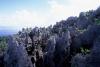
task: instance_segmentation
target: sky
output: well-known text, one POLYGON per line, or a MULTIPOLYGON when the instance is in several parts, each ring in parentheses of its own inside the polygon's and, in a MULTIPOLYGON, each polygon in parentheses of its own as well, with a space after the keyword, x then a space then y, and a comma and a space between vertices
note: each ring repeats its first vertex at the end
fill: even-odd
POLYGON ((100 0, 0 0, 0 29, 5 29, 3 28, 8 29, 6 28, 13 29, 20 29, 24 27, 24 28, 29 27, 36 27, 34 26, 41 27, 46 27, 50 25, 54 25, 55 23, 60 21, 62 20, 66 20, 68 17, 73 16, 78 16, 80 12, 86 11, 94 9, 94 10, 100 6, 99 3, 100 5, 100 0))

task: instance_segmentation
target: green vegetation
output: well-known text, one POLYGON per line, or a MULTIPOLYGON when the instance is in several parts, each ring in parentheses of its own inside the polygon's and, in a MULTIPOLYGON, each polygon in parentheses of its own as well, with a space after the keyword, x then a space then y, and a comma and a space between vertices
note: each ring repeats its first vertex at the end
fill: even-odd
POLYGON ((3 53, 7 48, 7 41, 6 43, 7 39, 6 37, 0 37, 0 53, 3 53))
POLYGON ((86 31, 88 29, 80 29, 76 28, 78 32, 82 33, 86 31))
POLYGON ((95 22, 97 25, 100 25, 100 19, 97 19, 96 17, 95 22))
POLYGON ((82 54, 86 55, 86 54, 90 53, 90 50, 86 48, 82 48, 82 46, 80 49, 82 54))

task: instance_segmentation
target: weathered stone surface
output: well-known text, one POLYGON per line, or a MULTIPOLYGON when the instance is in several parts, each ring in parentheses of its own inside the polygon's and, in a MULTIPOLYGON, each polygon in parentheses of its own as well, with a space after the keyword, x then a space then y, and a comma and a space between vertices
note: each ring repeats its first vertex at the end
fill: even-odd
POLYGON ((86 64, 86 59, 85 61, 86 57, 81 54, 78 54, 74 56, 71 61, 72 65, 71 63, 71 67, 87 67, 85 66, 86 64))
POLYGON ((24 44, 17 44, 14 40, 13 42, 13 38, 11 37, 9 37, 8 44, 8 48, 7 52, 5 56, 5 60, 4 58, 6 65, 5 63, 5 67, 32 67, 32 64, 28 56, 24 46, 22 45, 24 44))
POLYGON ((97 38, 96 38, 95 42, 94 40, 93 48, 89 57, 87 57, 87 67, 100 67, 100 36, 97 38))

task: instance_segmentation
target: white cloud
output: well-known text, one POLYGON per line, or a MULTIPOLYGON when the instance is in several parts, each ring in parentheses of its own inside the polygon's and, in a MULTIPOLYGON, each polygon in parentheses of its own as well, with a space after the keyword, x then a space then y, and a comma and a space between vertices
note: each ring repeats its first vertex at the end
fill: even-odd
POLYGON ((68 7, 66 6, 68 5, 59 4, 59 2, 55 0, 51 0, 53 1, 49 1, 50 7, 51 5, 50 9, 50 13, 53 17, 53 19, 54 17, 56 21, 63 20, 61 19, 65 19, 69 16, 74 15, 76 14, 73 14, 73 12, 72 8, 68 7))
POLYGON ((46 18, 42 15, 37 12, 33 11, 23 10, 18 10, 20 11, 16 11, 16 12, 9 15, 4 15, 0 16, 0 26, 11 26, 15 27, 13 26, 18 27, 30 27, 39 26, 43 26, 44 24, 45 21, 46 23, 46 18))
POLYGON ((58 21, 65 19, 67 19, 67 17, 72 16, 78 16, 78 14, 82 11, 87 11, 92 9, 96 9, 99 5, 99 0, 53 0, 48 0, 48 2, 49 10, 47 10, 46 14, 44 10, 44 13, 42 10, 42 13, 37 11, 38 10, 25 10, 27 9, 16 10, 16 12, 11 14, 6 15, 2 14, 0 16, 0 26, 7 26, 5 25, 9 26, 24 27, 29 27, 40 26, 38 27, 43 26, 41 27, 45 26, 49 26, 50 24, 54 24, 58 21), (61 1, 62 1, 62 3, 60 3, 61 1), (63 3, 63 1, 64 1, 64 5, 63 3))
POLYGON ((51 13, 51 14, 55 19, 57 21, 61 21, 59 20, 65 19, 70 16, 78 16, 80 12, 85 11, 86 11, 90 10, 95 9, 99 6, 99 2, 100 2, 99 0, 65 0, 67 1, 63 0, 61 0, 67 3, 65 4, 60 3, 60 0, 49 0, 48 2, 51 7, 50 9, 51 13))

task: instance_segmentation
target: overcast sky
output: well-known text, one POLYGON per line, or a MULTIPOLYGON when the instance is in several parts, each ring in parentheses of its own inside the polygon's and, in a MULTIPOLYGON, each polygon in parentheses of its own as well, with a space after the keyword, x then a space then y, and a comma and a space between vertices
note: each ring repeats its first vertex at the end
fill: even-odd
POLYGON ((80 12, 85 11, 91 10, 92 9, 96 9, 98 6, 99 8, 100 0, 0 0, 0 28, 1 30, 3 26, 4 29, 4 27, 15 28, 19 29, 25 27, 32 27, 36 26, 41 27, 46 26, 46 27, 52 24, 54 24, 59 21, 61 20, 65 20, 68 18, 66 17, 73 16, 78 16, 80 12))

